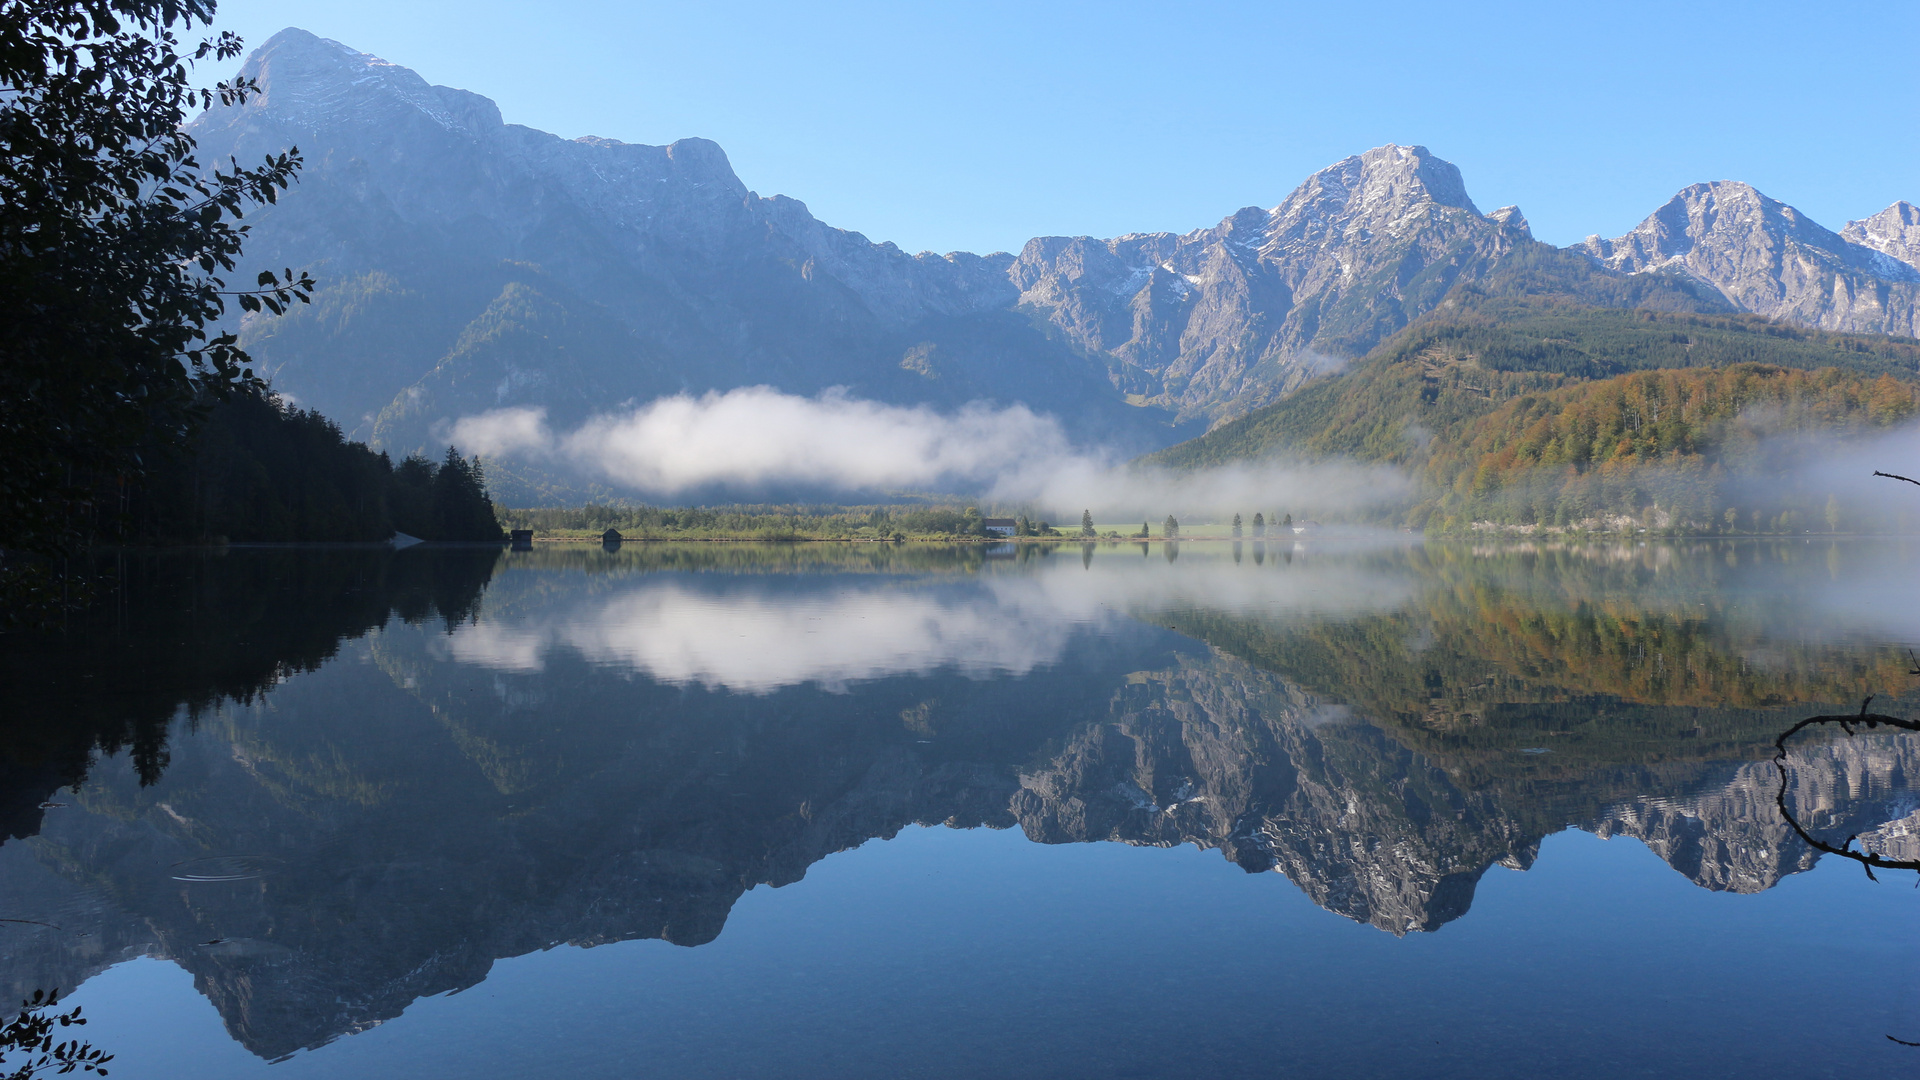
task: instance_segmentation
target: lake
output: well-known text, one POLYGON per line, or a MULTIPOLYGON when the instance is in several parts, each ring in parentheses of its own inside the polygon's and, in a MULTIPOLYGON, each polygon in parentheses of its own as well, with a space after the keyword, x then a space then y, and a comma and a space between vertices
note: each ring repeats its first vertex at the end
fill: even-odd
POLYGON ((1920 1069, 1920 894, 1910 862, 1920 858, 1920 734, 1826 722, 1774 741, 1815 714, 1920 715, 1920 551, 1894 540, 1472 545, 1329 541, 1042 546, 644 544, 496 549, 246 549, 111 557, 100 601, 59 634, 10 640, 0 661, 0 992, 65 987, 118 1078, 369 1077, 1849 1077, 1920 1069))

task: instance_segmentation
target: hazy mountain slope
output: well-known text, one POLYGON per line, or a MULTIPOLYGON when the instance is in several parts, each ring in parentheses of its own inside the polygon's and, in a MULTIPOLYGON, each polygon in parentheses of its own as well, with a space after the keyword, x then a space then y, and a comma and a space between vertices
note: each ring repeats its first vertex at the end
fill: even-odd
POLYGON ((1713 182, 1688 186, 1628 234, 1610 241, 1593 236, 1578 247, 1609 269, 1625 272, 1657 271, 1690 277, 1715 287, 1737 308, 1823 329, 1920 336, 1920 268, 1910 263, 1916 244, 1913 208, 1901 203, 1863 222, 1850 223, 1847 236, 1835 233, 1742 182, 1713 182))
POLYGON ((265 91, 242 107, 210 111, 191 127, 206 159, 246 158, 298 144, 309 163, 294 191, 256 217, 249 254, 262 264, 307 266, 324 282, 314 310, 284 321, 249 320, 244 335, 277 388, 369 435, 375 418, 399 400, 409 425, 382 430, 401 451, 482 399, 479 371, 459 379, 441 366, 465 367, 462 341, 484 333, 508 284, 539 270, 552 319, 596 325, 603 356, 591 359, 533 334, 496 350, 481 366, 499 392, 490 404, 541 404, 565 412, 567 397, 587 393, 602 407, 668 390, 700 391, 762 382, 807 395, 837 384, 881 400, 954 404, 981 397, 1020 401, 1061 416, 1078 434, 1132 443, 1163 441, 1164 417, 1123 405, 1098 365, 1013 316, 1006 257, 913 255, 819 223, 794 199, 758 197, 738 180, 718 146, 698 139, 655 148, 591 138, 572 141, 502 122, 494 104, 478 95, 429 85, 412 72, 296 29, 269 40, 244 67, 265 91), (574 373, 592 376, 590 387, 561 390, 574 373), (970 369, 985 352, 1013 355, 970 369))

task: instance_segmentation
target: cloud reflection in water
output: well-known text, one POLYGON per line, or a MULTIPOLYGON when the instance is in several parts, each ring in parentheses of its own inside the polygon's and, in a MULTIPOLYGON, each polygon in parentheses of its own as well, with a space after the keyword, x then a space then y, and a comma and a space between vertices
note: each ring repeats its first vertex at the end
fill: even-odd
POLYGON ((633 573, 612 587, 562 593, 533 611, 484 615, 454 632, 446 645, 453 660, 519 673, 543 670, 552 651, 569 648, 592 664, 628 668, 657 681, 753 694, 811 682, 835 689, 863 680, 950 670, 975 678, 1021 675, 1059 660, 1074 637, 1176 610, 1334 615, 1384 609, 1405 601, 1412 589, 1404 565, 1345 560, 1318 565, 1232 561, 1224 547, 1191 545, 1182 560, 1169 564, 1159 559, 1143 574, 1133 545, 1101 549, 1089 567, 1066 553, 1017 565, 989 565, 977 574, 880 575, 854 574, 796 582, 754 575, 728 577, 633 573))

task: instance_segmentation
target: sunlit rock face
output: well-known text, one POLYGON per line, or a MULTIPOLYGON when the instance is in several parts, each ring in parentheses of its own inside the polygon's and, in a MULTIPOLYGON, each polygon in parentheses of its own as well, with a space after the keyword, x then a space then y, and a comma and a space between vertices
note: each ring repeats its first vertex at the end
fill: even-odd
POLYGON ((1311 176, 1275 208, 1244 208, 1212 228, 1185 234, 1133 234, 1111 239, 1044 237, 1029 242, 1009 272, 1023 304, 1090 349, 1110 356, 1117 385, 1188 414, 1215 416, 1264 404, 1315 375, 1334 370, 1436 305, 1455 282, 1477 278, 1516 246, 1533 244, 1523 217, 1513 210, 1496 218, 1481 215, 1468 196, 1458 169, 1421 147, 1388 145, 1343 160, 1311 176))
POLYGON ((1740 310, 1830 330, 1915 335, 1920 332, 1920 266, 1913 265, 1914 237, 1911 208, 1899 204, 1836 235, 1796 210, 1738 182, 1716 182, 1688 186, 1628 234, 1611 240, 1591 237, 1579 247, 1609 269, 1624 273, 1659 272, 1694 279, 1714 287, 1740 310))
POLYGON ((1899 201, 1880 212, 1867 218, 1849 222, 1840 234, 1847 242, 1871 249, 1907 265, 1920 268, 1920 208, 1906 201, 1899 201))

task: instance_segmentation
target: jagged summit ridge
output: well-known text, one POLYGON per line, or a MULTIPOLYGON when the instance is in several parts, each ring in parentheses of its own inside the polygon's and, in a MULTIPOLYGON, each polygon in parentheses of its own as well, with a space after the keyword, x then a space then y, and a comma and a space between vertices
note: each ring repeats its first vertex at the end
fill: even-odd
POLYGON ((1840 235, 1849 242, 1866 247, 1920 270, 1920 208, 1905 201, 1899 201, 1869 218, 1849 222, 1840 235))
MULTIPOLYGON (((1825 329, 1913 336, 1920 331, 1920 269, 1883 249, 1856 242, 1821 226, 1793 208, 1742 182, 1720 181, 1687 186, 1626 235, 1608 241, 1594 235, 1577 247, 1615 273, 1659 272, 1682 276, 1713 286, 1736 308, 1825 329)), ((1903 228, 1897 206, 1871 219, 1876 228, 1852 222, 1859 236, 1883 236, 1885 245, 1904 252, 1916 234, 1903 228)))
POLYGON ((1479 218, 1457 166, 1433 156, 1425 147, 1388 144, 1345 159, 1315 173, 1272 210, 1262 255, 1283 263, 1308 262, 1338 246, 1365 243, 1381 232, 1397 236, 1426 224, 1434 213, 1454 209, 1479 218))
POLYGON ((1457 280, 1484 271, 1520 244, 1535 244, 1516 208, 1483 217, 1468 196, 1458 168, 1419 146, 1386 145, 1342 160, 1310 176, 1274 208, 1245 207, 1211 228, 1191 232, 1130 234, 1104 241, 1088 237, 1043 237, 1030 241, 1009 271, 1022 305, 1089 350, 1108 356, 1114 382, 1128 392, 1186 415, 1216 419, 1266 403, 1326 369, 1328 359, 1351 359, 1434 306, 1457 280))
POLYGON ((239 75, 256 80, 264 93, 253 102, 259 111, 270 113, 283 123, 315 131, 341 124, 393 118, 396 110, 409 109, 448 130, 482 131, 503 126, 497 105, 481 95, 431 84, 410 69, 297 28, 288 28, 274 35, 248 58, 239 75))

